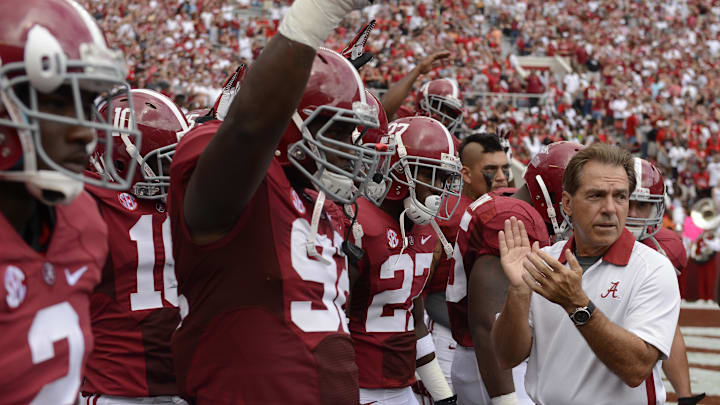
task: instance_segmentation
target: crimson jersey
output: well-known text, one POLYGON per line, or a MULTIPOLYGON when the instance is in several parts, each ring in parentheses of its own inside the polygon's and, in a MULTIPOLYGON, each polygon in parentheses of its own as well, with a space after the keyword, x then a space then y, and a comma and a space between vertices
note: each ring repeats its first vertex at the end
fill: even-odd
MULTIPOLYGON (((446 221, 440 220, 436 220, 443 234, 450 244, 454 244, 458 232, 460 221, 467 207, 471 204, 473 200, 462 194, 458 205, 452 216, 446 221)), ((445 291, 450 271, 452 267, 453 263, 452 259, 447 257, 447 255, 443 252, 434 272, 423 293, 429 293, 445 291)), ((454 203, 450 202, 451 206, 454 203)))
POLYGON ((467 291, 468 281, 475 262, 478 258, 484 255, 500 256, 498 238, 498 232, 504 229, 504 221, 514 216, 524 224, 531 244, 535 241, 539 242, 541 247, 547 246, 550 240, 546 226, 543 219, 531 205, 515 198, 490 194, 485 194, 469 205, 461 219, 455 248, 453 272, 449 275, 446 293, 447 304, 453 338, 461 345, 467 347, 473 347, 472 336, 468 324, 467 291))
POLYGON ((291 186, 279 162, 273 159, 264 179, 233 228, 220 240, 201 246, 193 243, 184 220, 183 202, 188 182, 200 155, 221 123, 214 121, 196 127, 182 139, 173 158, 169 204, 182 322, 172 341, 178 382, 182 395, 200 404, 357 404, 359 400, 357 367, 343 307, 346 301, 349 285, 346 257, 342 255, 343 214, 335 204, 326 201, 320 219, 315 249, 321 260, 308 256, 306 240, 311 232, 311 221, 316 193, 308 191, 298 193, 291 186))
POLYGON ((82 193, 68 206, 55 206, 56 221, 47 251, 43 254, 32 249, 0 213, 0 221, 0 290, 0 346, 3 350, 0 359, 0 402, 7 405, 46 404, 74 404, 80 387, 84 364, 93 347, 93 338, 90 319, 90 294, 99 281, 107 253, 107 229, 92 198, 86 193, 82 193))
POLYGON ((643 243, 650 247, 663 253, 671 262, 677 271, 681 273, 684 271, 688 260, 686 251, 682 241, 681 237, 671 230, 666 228, 661 228, 656 234, 641 241, 643 243), (662 251, 658 249, 658 243, 662 250, 662 251))
POLYGON ((349 325, 355 349, 360 376, 360 388, 396 388, 409 386, 415 381, 416 337, 414 330, 414 320, 411 312, 413 301, 421 292, 428 278, 436 237, 431 227, 415 225, 407 232, 408 246, 401 254, 403 244, 398 220, 366 200, 361 198, 358 202, 358 223, 362 226, 363 234, 361 244, 366 253, 358 264, 359 276, 352 287, 349 317, 349 325))
POLYGON ((109 235, 110 254, 103 270, 102 282, 97 286, 91 300, 92 327, 95 338, 95 348, 88 360, 82 392, 132 397, 176 395, 177 390, 170 346, 170 339, 180 320, 177 304, 178 298, 169 221, 163 202, 139 199, 128 193, 88 186, 86 188, 96 200, 103 218, 111 231, 109 235))

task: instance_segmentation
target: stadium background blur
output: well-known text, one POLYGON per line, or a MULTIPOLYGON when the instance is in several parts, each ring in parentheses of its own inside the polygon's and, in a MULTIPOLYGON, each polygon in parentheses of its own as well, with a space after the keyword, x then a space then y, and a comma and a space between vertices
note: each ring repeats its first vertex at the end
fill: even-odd
MULTIPOLYGON (((716 243, 713 230, 693 241, 689 211, 699 198, 713 198, 720 207, 720 0, 603 1, 429 0, 385 0, 347 18, 325 46, 340 51, 366 21, 378 20, 367 46, 376 58, 360 72, 370 89, 380 95, 424 57, 439 50, 450 50, 451 58, 415 83, 418 88, 424 81, 440 77, 455 79, 462 88, 466 106, 463 134, 509 130, 514 158, 526 164, 546 143, 568 139, 585 144, 604 142, 618 144, 655 163, 663 172, 668 192, 665 225, 683 234, 690 257, 716 243)), ((212 106, 225 79, 239 63, 251 64, 275 30, 291 0, 80 0, 104 29, 111 45, 123 49, 131 68, 128 79, 134 87, 156 89, 172 98, 187 111, 212 106)), ((719 298, 698 291, 698 279, 715 280, 718 254, 713 255, 710 267, 692 262, 680 282, 684 299, 681 321, 688 349, 694 392, 706 392, 711 396, 703 403, 720 405, 720 312, 714 302, 719 298)), ((407 106, 413 108, 414 99, 408 96, 407 106)))

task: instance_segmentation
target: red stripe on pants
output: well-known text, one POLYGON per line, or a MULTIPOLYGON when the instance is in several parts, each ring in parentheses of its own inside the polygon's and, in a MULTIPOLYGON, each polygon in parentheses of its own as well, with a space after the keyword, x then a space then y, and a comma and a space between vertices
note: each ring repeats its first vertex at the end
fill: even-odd
POLYGON ((657 403, 656 399, 656 395, 654 383, 654 372, 651 372, 651 373, 645 381, 646 387, 646 391, 648 399, 648 405, 654 405, 657 403))

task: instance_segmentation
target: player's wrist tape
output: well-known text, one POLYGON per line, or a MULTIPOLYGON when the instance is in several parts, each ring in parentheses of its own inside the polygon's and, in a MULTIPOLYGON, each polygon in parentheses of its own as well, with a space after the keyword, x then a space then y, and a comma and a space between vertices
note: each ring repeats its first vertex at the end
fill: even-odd
POLYGON ((279 27, 279 32, 287 38, 304 44, 316 49, 321 46, 334 30, 347 13, 351 11, 353 7, 353 1, 349 0, 296 0, 288 10, 283 19, 279 27))
POLYGON ((491 404, 494 405, 518 405, 518 399, 515 392, 514 392, 507 394, 496 397, 491 398, 491 404))
POLYGON ((417 360, 431 353, 435 352, 435 348, 434 343, 430 334, 428 334, 421 338, 416 340, 416 360, 417 360))
POLYGON ((433 358, 433 360, 422 366, 416 368, 416 372, 425 387, 435 401, 446 399, 453 396, 453 394, 442 371, 436 358, 433 358))

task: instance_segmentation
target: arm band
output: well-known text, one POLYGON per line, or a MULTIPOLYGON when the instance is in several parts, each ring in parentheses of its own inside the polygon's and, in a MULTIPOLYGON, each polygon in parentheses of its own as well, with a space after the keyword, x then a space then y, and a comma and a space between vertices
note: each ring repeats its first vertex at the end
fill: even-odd
POLYGON ((431 353, 435 353, 435 347, 432 338, 431 334, 427 334, 427 335, 421 338, 416 340, 416 360, 417 360, 431 353))
POLYGON ((515 392, 514 392, 507 394, 496 397, 491 398, 491 401, 492 405, 518 405, 518 400, 515 392))
POLYGON ((348 0, 295 0, 284 17, 278 29, 281 34, 287 38, 307 45, 315 49, 319 48, 330 35, 348 12, 352 10, 353 2, 348 0))

